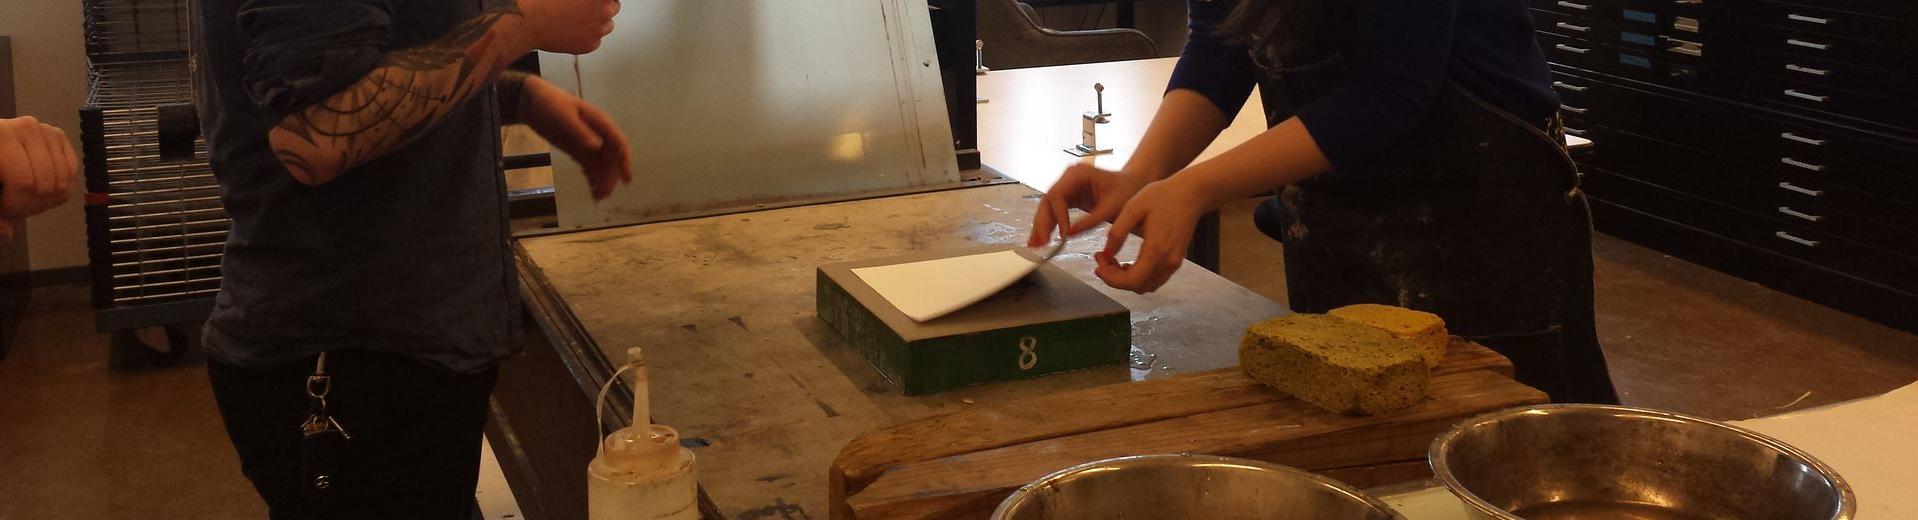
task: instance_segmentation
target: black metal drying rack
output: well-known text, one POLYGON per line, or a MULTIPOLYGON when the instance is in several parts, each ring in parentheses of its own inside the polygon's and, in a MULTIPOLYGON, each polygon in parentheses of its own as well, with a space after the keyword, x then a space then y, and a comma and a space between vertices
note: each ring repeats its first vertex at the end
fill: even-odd
POLYGON ((211 308, 220 284, 220 265, 230 221, 221 205, 219 187, 207 162, 206 147, 194 115, 189 48, 193 29, 187 0, 85 0, 86 47, 90 68, 89 103, 80 109, 81 137, 85 159, 86 217, 96 328, 113 333, 116 357, 140 345, 131 332, 142 327, 165 327, 168 346, 163 355, 174 359, 184 352, 211 308))

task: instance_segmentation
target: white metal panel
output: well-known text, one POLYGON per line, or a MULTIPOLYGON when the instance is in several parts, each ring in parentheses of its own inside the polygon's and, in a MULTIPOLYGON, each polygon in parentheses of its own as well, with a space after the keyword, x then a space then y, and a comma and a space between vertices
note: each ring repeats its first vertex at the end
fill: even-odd
POLYGON ((560 224, 567 227, 626 222, 657 216, 784 201, 958 183, 959 179, 927 9, 924 0, 627 0, 616 20, 616 29, 599 50, 585 56, 542 55, 543 75, 611 113, 631 142, 636 180, 604 201, 592 201, 577 164, 556 152, 554 166, 560 224))

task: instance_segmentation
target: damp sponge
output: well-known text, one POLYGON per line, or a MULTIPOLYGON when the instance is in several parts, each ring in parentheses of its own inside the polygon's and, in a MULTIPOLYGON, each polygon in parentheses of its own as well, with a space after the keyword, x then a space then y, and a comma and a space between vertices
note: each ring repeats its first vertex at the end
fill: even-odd
POLYGON ((1436 368, 1444 358, 1450 339, 1444 320, 1434 314, 1393 306, 1374 304, 1357 304, 1330 310, 1329 315, 1359 322, 1385 331, 1421 347, 1427 368, 1436 368))
POLYGON ((1430 372, 1419 346, 1372 326, 1335 316, 1299 314, 1269 319, 1247 328, 1239 349, 1240 363, 1250 377, 1289 395, 1332 412, 1347 415, 1374 415, 1411 407, 1424 399, 1430 372))

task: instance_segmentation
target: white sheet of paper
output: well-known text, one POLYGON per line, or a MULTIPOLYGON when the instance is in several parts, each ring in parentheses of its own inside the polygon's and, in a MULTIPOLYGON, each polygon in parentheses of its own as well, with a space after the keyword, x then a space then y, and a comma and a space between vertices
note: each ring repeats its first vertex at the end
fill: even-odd
POLYGON ((1918 426, 1918 383, 1882 395, 1788 414, 1732 423, 1776 438, 1808 453, 1829 465, 1848 481, 1858 498, 1858 520, 1918 518, 1918 494, 1911 491, 1918 480, 1918 426))
POLYGON ((917 322, 926 322, 974 304, 1010 286, 1039 268, 1042 264, 1011 250, 883 266, 852 269, 853 273, 872 288, 882 297, 917 322))

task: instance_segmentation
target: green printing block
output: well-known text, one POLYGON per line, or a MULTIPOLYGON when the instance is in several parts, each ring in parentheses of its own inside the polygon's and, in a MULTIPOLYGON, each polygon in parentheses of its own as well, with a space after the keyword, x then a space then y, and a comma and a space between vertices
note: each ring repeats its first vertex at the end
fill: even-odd
MULTIPOLYGON (((966 250, 953 250, 824 265, 817 269, 816 314, 857 349, 880 373, 911 396, 992 382, 1019 379, 1121 363, 1129 351, 1131 327, 1128 309, 1050 263, 1010 287, 974 305, 926 323, 916 323, 862 281, 852 269, 938 259, 1012 249, 1004 245, 966 250)), ((1021 254, 1037 258, 1031 252, 1019 247, 1021 254)))

